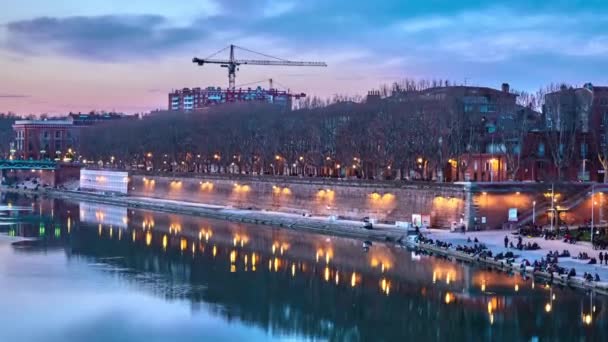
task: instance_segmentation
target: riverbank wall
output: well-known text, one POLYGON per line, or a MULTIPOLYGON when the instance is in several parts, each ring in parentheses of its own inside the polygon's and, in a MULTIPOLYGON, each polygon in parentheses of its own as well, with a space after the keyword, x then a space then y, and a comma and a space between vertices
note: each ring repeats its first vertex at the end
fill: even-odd
POLYGON ((138 175, 130 175, 129 196, 158 198, 226 206, 240 209, 261 210, 306 215, 332 217, 344 219, 359 220, 366 217, 385 223, 412 222, 413 215, 419 215, 433 227, 449 227, 464 221, 467 186, 462 184, 408 183, 313 179, 286 177, 177 177, 138 175))
MULTIPOLYGON (((431 183, 286 177, 229 175, 165 175, 131 174, 129 184, 129 195, 133 196, 168 199, 225 206, 240 209, 261 210, 357 220, 367 217, 386 223, 394 224, 402 222, 413 223, 420 219, 427 227, 460 229, 463 224, 468 230, 511 229, 527 224, 549 225, 553 212, 557 212, 560 220, 554 219, 554 224, 581 225, 589 219, 591 210, 591 185, 584 183, 562 183, 558 184, 509 182, 493 183, 431 183), (552 212, 551 207, 552 190, 555 202, 552 212)), ((608 213, 602 214, 608 202, 601 198, 595 198, 597 218, 608 217, 608 213)), ((600 184, 597 195, 608 189, 600 184)))

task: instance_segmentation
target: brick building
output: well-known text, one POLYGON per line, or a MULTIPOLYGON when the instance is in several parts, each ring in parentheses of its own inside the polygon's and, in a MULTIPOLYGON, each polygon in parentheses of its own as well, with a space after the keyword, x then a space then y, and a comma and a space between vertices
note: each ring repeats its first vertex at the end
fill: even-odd
POLYGON ((11 157, 17 159, 61 159, 65 158, 69 151, 77 148, 79 140, 79 127, 75 125, 72 120, 16 120, 13 126, 15 137, 11 150, 11 157))
POLYGON ((522 166, 519 171, 518 180, 533 180, 538 181, 551 180, 559 178, 570 181, 603 181, 605 172, 598 157, 608 153, 606 126, 608 122, 608 87, 598 87, 589 83, 580 88, 563 87, 559 90, 546 95, 543 110, 543 119, 542 124, 529 131, 526 137, 522 151, 522 166))

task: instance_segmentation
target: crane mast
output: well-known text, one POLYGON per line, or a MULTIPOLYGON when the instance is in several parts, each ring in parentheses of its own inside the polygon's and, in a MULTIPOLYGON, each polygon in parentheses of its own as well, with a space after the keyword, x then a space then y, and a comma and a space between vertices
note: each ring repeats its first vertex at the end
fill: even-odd
POLYGON ((222 67, 227 68, 228 72, 229 85, 229 89, 235 89, 236 79, 236 73, 240 65, 250 65, 273 66, 300 66, 323 67, 328 65, 324 62, 315 62, 293 61, 286 60, 252 51, 244 48, 240 48, 232 44, 228 47, 223 49, 208 57, 203 59, 195 57, 192 60, 192 62, 201 66, 205 64, 218 64, 222 67), (256 54, 264 56, 268 58, 272 58, 274 60, 235 59, 235 48, 237 48, 256 54), (213 59, 212 57, 224 51, 229 48, 229 60, 213 59))

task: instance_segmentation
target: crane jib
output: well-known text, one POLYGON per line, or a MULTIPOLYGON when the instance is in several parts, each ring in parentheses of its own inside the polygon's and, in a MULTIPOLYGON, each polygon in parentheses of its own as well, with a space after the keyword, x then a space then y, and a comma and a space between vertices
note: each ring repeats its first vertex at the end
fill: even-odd
POLYGON ((273 66, 298 66, 321 67, 325 67, 328 65, 324 62, 293 61, 290 61, 267 55, 243 48, 238 48, 242 50, 269 58, 272 58, 276 60, 239 60, 234 57, 234 50, 239 47, 230 44, 230 58, 226 60, 224 59, 210 59, 219 53, 228 49, 228 48, 223 49, 205 59, 194 57, 191 61, 201 66, 205 64, 220 64, 220 66, 228 69, 229 85, 230 90, 235 88, 235 81, 237 68, 236 67, 240 65, 250 65, 273 66))

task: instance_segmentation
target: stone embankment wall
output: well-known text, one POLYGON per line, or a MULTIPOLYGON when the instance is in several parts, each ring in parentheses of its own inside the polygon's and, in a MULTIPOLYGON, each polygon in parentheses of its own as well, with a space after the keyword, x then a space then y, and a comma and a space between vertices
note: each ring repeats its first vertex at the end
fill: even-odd
MULTIPOLYGON (((185 201, 232 207, 236 209, 250 209, 336 217, 359 220, 367 216, 383 222, 412 221, 412 214, 430 215, 432 227, 447 228, 465 223, 469 230, 513 228, 521 224, 530 224, 535 213, 535 224, 548 225, 550 216, 551 184, 543 183, 414 183, 379 181, 365 181, 267 176, 261 177, 217 175, 192 176, 186 175, 173 177, 141 174, 130 176, 129 195, 185 201), (509 223, 509 209, 517 209, 517 222, 509 223)), ((590 219, 591 207, 590 193, 591 185, 583 183, 554 184, 555 208, 559 210, 562 224, 579 225, 590 219)), ((608 203, 608 186, 597 185, 595 220, 608 220, 608 212, 604 213, 604 208, 608 203), (599 195, 604 190, 607 195, 599 195)))
POLYGON ((327 180, 285 177, 232 177, 226 176, 176 177, 141 175, 131 175, 129 189, 129 195, 186 201, 225 206, 241 209, 263 210, 324 216, 335 216, 348 219, 360 219, 367 216, 385 222, 412 221, 412 214, 430 215, 431 225, 435 227, 448 227, 464 218, 466 194, 465 186, 456 184, 403 183, 385 182, 364 182, 343 180, 327 180))

